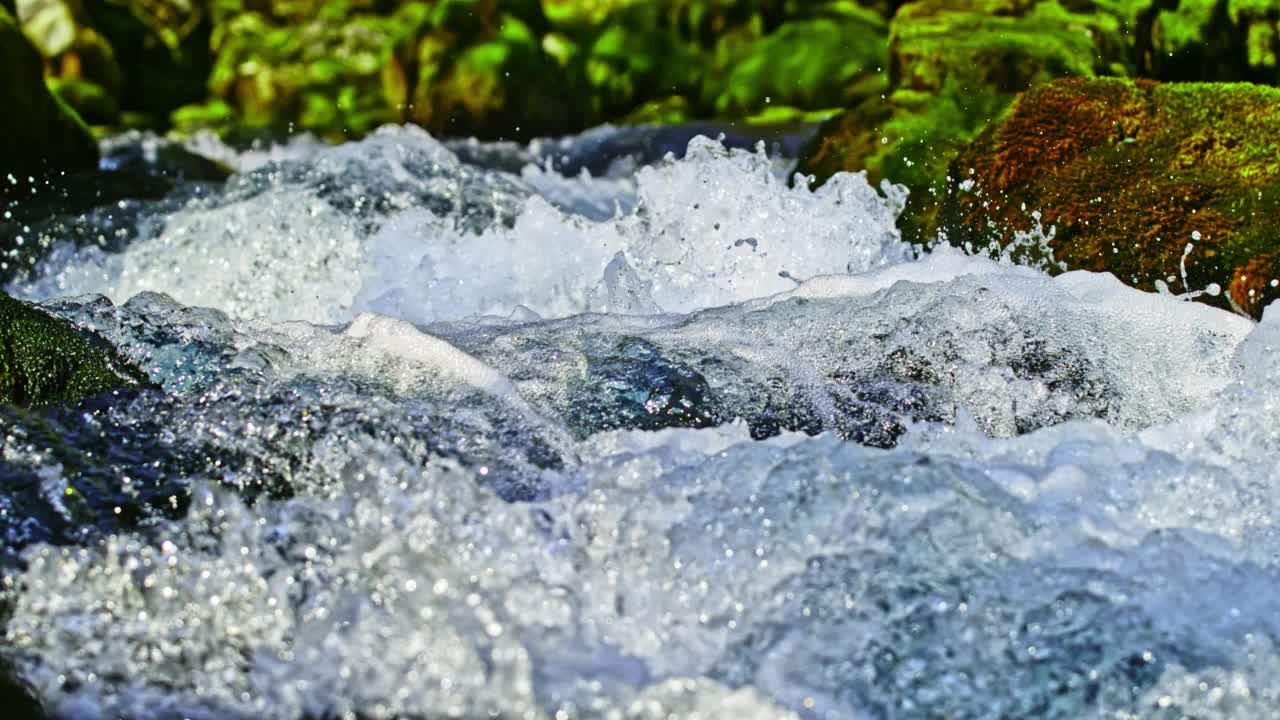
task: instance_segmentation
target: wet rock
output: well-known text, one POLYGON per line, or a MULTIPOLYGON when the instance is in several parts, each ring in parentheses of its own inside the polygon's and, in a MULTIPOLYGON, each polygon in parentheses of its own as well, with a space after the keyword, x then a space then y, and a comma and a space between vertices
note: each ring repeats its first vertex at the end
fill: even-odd
POLYGON ((33 691, 7 660, 0 658, 0 705, 5 708, 6 717, 16 720, 44 720, 48 717, 41 703, 33 691))
POLYGON ((35 406, 71 402, 113 389, 144 384, 147 377, 121 357, 106 342, 40 310, 0 292, 0 402, 23 406, 35 406))
POLYGON ((914 422, 954 422, 965 414, 992 436, 1012 436, 1072 420, 1096 417, 1121 425, 1131 422, 1118 385, 1092 347, 1043 329, 1028 331, 1029 311, 1007 305, 976 286, 939 296, 905 284, 885 292, 881 301, 903 308, 891 322, 872 314, 885 306, 858 300, 793 298, 763 310, 715 309, 682 318, 624 320, 590 315, 558 321, 491 327, 433 326, 432 331, 502 372, 531 404, 562 420, 579 439, 604 430, 715 426, 741 419, 757 440, 787 432, 826 433, 863 445, 892 448, 914 422), (972 325, 957 329, 955 319, 963 312, 972 325), (804 348, 802 360, 793 348, 804 348))
POLYGON ((874 184, 885 178, 904 184, 912 191, 899 223, 907 240, 922 240, 930 235, 948 164, 963 145, 977 135, 990 120, 998 116, 1020 91, 1055 78, 1128 73, 1127 50, 1121 20, 1106 12, 1074 9, 1082 3, 1064 5, 1054 0, 1015 2, 1011 0, 921 0, 903 5, 890 22, 889 92, 869 99, 828 121, 800 158, 796 171, 821 183, 836 172, 866 170, 874 184))
MULTIPOLYGON (((938 219, 949 242, 983 249, 1039 224, 1053 228, 1049 242, 1054 267, 1113 272, 1119 279, 1140 289, 1198 293, 1197 300, 1259 316, 1266 303, 1280 295, 1280 252, 1274 243, 1280 218, 1280 118, 1275 113, 1280 90, 1247 84, 1161 84, 1150 81, 1104 80, 1062 80, 1030 91, 1017 102, 1008 116, 987 130, 951 164, 946 197, 938 219)), ((1035 260, 1047 260, 1037 244, 1014 250, 1035 260)))
POLYGON ((573 387, 571 404, 576 410, 565 419, 584 437, 599 431, 619 428, 653 430, 671 427, 709 427, 721 423, 714 395, 705 378, 693 368, 677 359, 663 356, 658 348, 638 338, 620 338, 612 342, 602 339, 588 349, 586 370, 583 382, 573 387))
POLYGON ((24 178, 29 175, 42 175, 49 171, 93 167, 98 159, 97 145, 79 117, 48 91, 43 81, 43 64, 39 55, 23 35, 12 15, 0 8, 0 66, 5 70, 0 76, 0 107, 6 108, 0 117, 0 194, 10 191, 14 184, 5 177, 24 178))

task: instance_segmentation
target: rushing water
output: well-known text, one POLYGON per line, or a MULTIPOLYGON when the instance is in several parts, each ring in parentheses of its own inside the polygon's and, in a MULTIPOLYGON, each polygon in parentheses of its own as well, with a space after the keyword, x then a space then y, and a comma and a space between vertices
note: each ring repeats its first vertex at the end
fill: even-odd
POLYGON ((1280 316, 1255 323, 1196 303, 1127 288, 1108 275, 1044 273, 943 248, 917 255, 893 229, 902 191, 843 174, 816 191, 786 182, 788 161, 695 138, 684 159, 582 159, 624 135, 606 129, 545 146, 441 144, 416 129, 394 129, 338 148, 303 142, 262 153, 203 146, 240 170, 224 185, 185 185, 166 196, 23 230, 54 247, 32 276, 17 276, 8 289, 108 337, 162 386, 50 412, 1 411, 0 520, 10 600, 6 650, 56 715, 68 718, 1064 718, 1263 718, 1280 713, 1280 355, 1280 316))

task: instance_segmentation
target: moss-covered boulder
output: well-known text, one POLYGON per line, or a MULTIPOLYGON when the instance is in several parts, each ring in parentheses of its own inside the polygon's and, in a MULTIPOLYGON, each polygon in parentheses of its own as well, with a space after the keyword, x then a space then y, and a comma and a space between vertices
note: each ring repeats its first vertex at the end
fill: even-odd
POLYGON ((146 376, 126 361, 107 343, 94 335, 80 331, 71 324, 0 292, 0 402, 23 406, 35 406, 71 402, 113 389, 148 383, 146 376))
POLYGON ((1140 79, 1061 80, 1023 94, 1006 118, 990 127, 952 162, 939 224, 948 242, 978 248, 1009 243, 1015 232, 1040 224, 1053 227, 1052 258, 1070 268, 1109 272, 1140 289, 1155 290, 1162 284, 1175 293, 1204 291, 1199 300, 1259 316, 1264 305, 1280 295, 1280 94, 1280 89, 1241 83, 1160 83, 1140 79))
POLYGON ((0 175, 0 193, 10 186, 7 175, 23 178, 63 169, 92 168, 97 164, 98 148, 84 123, 71 110, 52 95, 43 82, 43 60, 24 36, 12 15, 0 7, 0 98, 0 175))
POLYGON ((866 170, 873 181, 887 179, 907 185, 911 193, 900 223, 906 237, 917 242, 930 236, 947 165, 959 150, 1008 106, 1020 91, 1055 78, 1128 72, 1123 20, 1091 5, 1080 11, 1081 2, 1064 4, 1054 0, 920 0, 901 6, 890 25, 889 90, 850 109, 826 123, 800 159, 796 172, 814 176, 819 184, 838 171, 866 170))

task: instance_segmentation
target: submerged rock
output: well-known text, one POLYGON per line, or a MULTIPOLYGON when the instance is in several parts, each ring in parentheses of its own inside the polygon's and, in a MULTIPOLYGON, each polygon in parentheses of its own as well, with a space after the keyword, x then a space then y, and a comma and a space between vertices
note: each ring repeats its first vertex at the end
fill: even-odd
POLYGON ((0 292, 0 402, 24 406, 35 406, 75 401, 105 391, 147 382, 145 376, 118 355, 105 341, 79 332, 69 324, 0 292))
POLYGON ((586 368, 582 382, 569 389, 570 404, 576 411, 566 417, 567 423, 584 437, 601 430, 623 428, 654 430, 670 427, 709 427, 720 423, 713 393, 706 379, 696 370, 677 359, 664 357, 656 346, 638 338, 622 337, 612 342, 604 341, 588 342, 584 352, 586 368))
POLYGON ((828 121, 800 158, 796 171, 823 183, 836 172, 866 170, 874 184, 885 178, 906 185, 911 192, 899 224, 908 240, 921 240, 931 232, 948 162, 1022 91, 1057 77, 1126 73, 1126 52, 1119 19, 1105 12, 1082 12, 1053 0, 1029 2, 1006 0, 920 0, 901 6, 890 26, 889 93, 871 98, 828 121))
MULTIPOLYGON (((1175 84, 1109 79, 1060 81, 1025 94, 1004 119, 990 127, 952 163, 939 220, 947 239, 954 244, 982 248, 1009 241, 1012 232, 1054 226, 1048 244, 1055 262, 1067 268, 1111 272, 1124 282, 1146 290, 1173 289, 1194 294, 1201 301, 1259 316, 1264 305, 1280 295, 1280 252, 1275 241, 1280 215, 1280 117, 1276 113, 1280 90, 1247 84, 1175 84)), ((1016 252, 1044 253, 1035 245, 1016 252)))
POLYGON ((98 157, 97 145, 79 117, 50 93, 43 82, 43 65, 40 56, 23 35, 12 15, 0 7, 0 69, 0 107, 4 108, 0 118, 0 194, 12 185, 5 177, 24 178, 29 175, 41 175, 52 170, 90 168, 96 164, 98 157))

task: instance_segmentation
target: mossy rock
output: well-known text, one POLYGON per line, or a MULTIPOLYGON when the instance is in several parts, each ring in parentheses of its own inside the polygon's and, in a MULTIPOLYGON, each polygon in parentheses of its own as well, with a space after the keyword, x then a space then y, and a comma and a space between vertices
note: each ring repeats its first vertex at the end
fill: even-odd
POLYGON ((945 170, 953 157, 1024 90, 1055 78, 1129 72, 1121 19, 1099 10, 1084 13, 1068 10, 1056 0, 921 0, 901 6, 890 25, 889 89, 885 95, 876 95, 827 122, 802 154, 796 171, 821 183, 837 172, 866 170, 873 183, 885 179, 904 184, 911 192, 899 223, 907 239, 919 242, 929 239, 935 226, 935 214, 944 189, 945 170))
POLYGON ((1071 79, 1036 88, 1022 96, 1004 119, 990 127, 951 163, 945 199, 938 217, 942 233, 950 243, 979 249, 1009 242, 1015 232, 1035 225, 1034 211, 1045 228, 1053 226, 1052 258, 1070 269, 1109 271, 1123 281, 1146 291, 1156 290, 1160 282, 1175 292, 1221 289, 1199 295, 1199 300, 1259 317, 1265 304, 1280 296, 1280 106, 1280 89, 1241 83, 1159 83, 1147 80, 1071 79))
POLYGON ((79 331, 71 324, 0 292, 0 402, 27 407, 72 402, 117 388, 147 384, 146 376, 127 362, 108 344, 96 336, 79 331))
POLYGON ((12 175, 16 178, 42 175, 50 171, 96 167, 99 149, 87 127, 72 110, 50 93, 43 79, 43 63, 39 55, 23 35, 12 15, 0 8, 0 68, 4 69, 0 76, 0 132, 0 194, 11 186, 5 176, 12 175))

